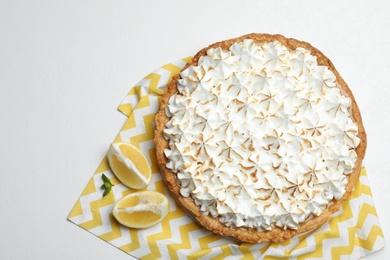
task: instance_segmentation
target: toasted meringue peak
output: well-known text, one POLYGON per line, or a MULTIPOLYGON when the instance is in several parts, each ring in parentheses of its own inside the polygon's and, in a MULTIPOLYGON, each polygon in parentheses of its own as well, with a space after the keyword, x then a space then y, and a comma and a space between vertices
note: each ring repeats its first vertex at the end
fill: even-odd
POLYGON ((205 56, 199 58, 197 66, 191 66, 181 72, 177 93, 171 97, 165 111, 170 119, 163 134, 169 141, 169 148, 164 151, 168 159, 167 168, 177 174, 183 196, 192 198, 204 214, 210 214, 228 226, 254 228, 258 230, 269 230, 275 227, 297 229, 301 223, 314 216, 321 215, 332 199, 339 199, 343 196, 348 181, 347 175, 353 172, 357 158, 355 148, 359 145, 358 128, 350 115, 351 99, 343 95, 337 86, 336 77, 327 67, 318 65, 316 58, 305 48, 289 49, 277 41, 258 45, 250 39, 231 45, 229 50, 210 48, 205 56))

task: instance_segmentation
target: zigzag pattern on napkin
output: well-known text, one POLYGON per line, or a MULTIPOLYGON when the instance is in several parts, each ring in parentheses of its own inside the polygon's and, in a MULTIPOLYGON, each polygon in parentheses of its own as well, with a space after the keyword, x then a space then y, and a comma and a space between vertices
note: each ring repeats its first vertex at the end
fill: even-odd
POLYGON ((128 114, 129 118, 115 140, 129 142, 140 148, 151 162, 152 170, 152 182, 146 189, 158 191, 165 194, 169 198, 170 212, 163 222, 151 228, 142 230, 130 229, 120 225, 111 214, 114 203, 133 191, 121 184, 111 172, 106 158, 104 158, 85 188, 68 217, 69 220, 125 252, 141 259, 156 259, 160 258, 183 259, 212 259, 235 258, 256 259, 260 258, 269 259, 309 259, 330 258, 338 259, 345 255, 349 255, 351 259, 359 258, 381 248, 385 245, 382 231, 380 227, 365 169, 363 168, 356 184, 351 198, 343 203, 341 208, 328 223, 317 229, 298 236, 279 244, 273 243, 251 244, 237 244, 211 233, 192 221, 176 204, 166 190, 157 165, 153 140, 154 134, 154 118, 159 106, 159 97, 173 75, 179 71, 186 61, 181 61, 169 64, 150 74, 132 89, 119 108, 123 113, 128 114), (101 188, 102 183, 101 176, 102 172, 109 177, 114 185, 110 194, 103 199, 101 188))
POLYGON ((147 95, 161 95, 166 89, 166 87, 169 83, 174 75, 180 72, 187 62, 191 61, 192 57, 190 56, 174 62, 165 65, 157 69, 153 72, 148 75, 140 81, 129 91, 127 95, 122 101, 118 108, 119 111, 128 116, 132 114, 133 110, 138 104, 141 98, 147 95))

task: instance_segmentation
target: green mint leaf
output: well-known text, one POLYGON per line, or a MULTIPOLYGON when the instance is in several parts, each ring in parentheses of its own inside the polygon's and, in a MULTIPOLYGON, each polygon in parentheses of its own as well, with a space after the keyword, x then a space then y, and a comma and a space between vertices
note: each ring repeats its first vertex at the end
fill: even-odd
POLYGON ((102 177, 103 182, 105 182, 106 184, 106 182, 111 184, 111 183, 109 179, 106 175, 102 174, 101 179, 102 177))
POLYGON ((103 173, 101 177, 104 183, 102 184, 101 188, 104 189, 103 198, 108 195, 111 190, 113 185, 112 184, 108 177, 105 175, 103 173))
POLYGON ((111 186, 107 188, 106 188, 103 194, 103 198, 108 195, 111 190, 111 186))

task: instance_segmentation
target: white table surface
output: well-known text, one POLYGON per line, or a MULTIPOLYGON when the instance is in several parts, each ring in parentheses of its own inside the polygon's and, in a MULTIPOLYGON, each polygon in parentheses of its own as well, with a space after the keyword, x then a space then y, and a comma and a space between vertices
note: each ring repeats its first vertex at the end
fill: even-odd
MULTIPOLYGON (((139 1, 123 0, 51 1, 47 0, 21 1, 1 0, 0 5, 0 233, 0 259, 131 259, 127 255, 65 219, 126 119, 116 108, 131 86, 147 74, 161 65, 193 54, 210 43, 254 32, 278 33, 309 42, 324 52, 333 62, 354 93, 361 110, 368 136, 368 148, 365 162, 377 210, 385 236, 390 236, 390 207, 387 193, 390 189, 390 29, 390 1, 369 1, 358 0, 338 1, 266 1, 258 0, 234 1, 230 0, 218 1, 139 1)), ((385 248, 366 259, 390 259, 390 250, 385 248)))

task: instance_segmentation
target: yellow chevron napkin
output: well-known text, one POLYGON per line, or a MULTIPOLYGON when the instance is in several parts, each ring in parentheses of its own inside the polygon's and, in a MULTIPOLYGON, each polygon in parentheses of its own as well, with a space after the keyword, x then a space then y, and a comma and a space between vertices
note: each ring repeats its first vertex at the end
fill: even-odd
POLYGON ((68 216, 70 221, 134 257, 144 259, 257 259, 261 258, 268 259, 357 259, 365 256, 384 247, 385 241, 378 219, 365 168, 362 169, 351 198, 343 203, 341 208, 328 223, 319 228, 300 235, 282 243, 238 244, 207 231, 191 220, 175 203, 166 189, 157 164, 153 140, 154 134, 154 120, 155 114, 158 110, 160 97, 174 74, 178 73, 191 58, 191 57, 162 66, 148 75, 132 88, 118 108, 123 113, 129 117, 127 121, 114 141, 124 141, 129 142, 141 149, 151 162, 152 170, 152 180, 147 189, 159 191, 168 197, 170 205, 170 212, 163 222, 151 228, 139 230, 129 228, 122 226, 116 221, 111 212, 116 201, 133 191, 120 183, 111 172, 106 157, 101 162, 68 216), (109 195, 102 199, 102 181, 101 177, 103 173, 110 178, 114 186, 109 195))

